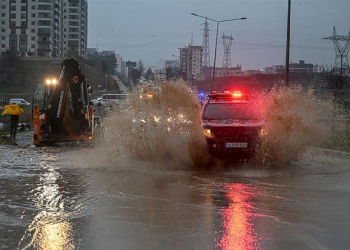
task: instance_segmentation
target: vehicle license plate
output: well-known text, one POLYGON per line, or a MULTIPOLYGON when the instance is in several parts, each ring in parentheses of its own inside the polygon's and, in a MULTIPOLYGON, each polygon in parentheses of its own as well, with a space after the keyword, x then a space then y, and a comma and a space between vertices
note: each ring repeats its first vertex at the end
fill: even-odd
POLYGON ((226 143, 225 146, 227 148, 247 148, 248 144, 249 143, 240 143, 236 142, 238 143, 226 143))

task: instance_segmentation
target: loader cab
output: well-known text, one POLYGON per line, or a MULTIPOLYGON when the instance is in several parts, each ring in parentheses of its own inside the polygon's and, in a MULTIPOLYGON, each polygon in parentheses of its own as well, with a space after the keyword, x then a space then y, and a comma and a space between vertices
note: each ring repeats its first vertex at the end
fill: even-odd
POLYGON ((33 97, 32 106, 34 107, 38 107, 42 110, 46 108, 44 107, 47 107, 49 101, 52 95, 56 84, 57 84, 57 80, 55 79, 46 79, 46 81, 37 83, 35 91, 33 97))

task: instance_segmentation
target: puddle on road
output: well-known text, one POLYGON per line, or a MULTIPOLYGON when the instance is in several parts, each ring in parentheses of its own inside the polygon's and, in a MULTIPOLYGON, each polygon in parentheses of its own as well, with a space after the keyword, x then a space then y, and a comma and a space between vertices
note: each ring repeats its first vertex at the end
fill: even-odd
MULTIPOLYGON (((92 196, 106 195, 104 189, 102 193, 94 192, 93 188, 99 191, 108 186, 107 196, 113 198, 108 202, 100 202, 99 206, 107 207, 115 201, 118 206, 112 206, 110 213, 116 211, 121 221, 130 221, 148 228, 152 232, 164 235, 164 230, 168 230, 169 235, 181 238, 185 229, 213 233, 215 247, 225 249, 239 248, 246 249, 259 249, 263 234, 253 227, 261 221, 268 222, 278 220, 260 211, 257 200, 263 196, 265 204, 273 204, 275 199, 288 199, 281 195, 275 196, 258 188, 262 178, 268 183, 271 172, 276 178, 276 172, 263 169, 256 171, 226 171, 217 175, 210 173, 206 177, 199 176, 195 181, 192 172, 170 172, 174 169, 191 169, 193 160, 206 160, 205 141, 199 123, 199 108, 194 98, 184 85, 175 83, 161 87, 165 92, 155 93, 153 99, 146 100, 135 96, 106 120, 108 130, 100 142, 93 148, 75 148, 15 149, 12 156, 17 156, 16 167, 30 170, 29 157, 43 165, 32 164, 37 180, 31 187, 21 183, 15 185, 29 189, 29 198, 35 212, 30 216, 28 211, 21 219, 28 220, 28 226, 18 246, 22 248, 46 249, 52 246, 69 249, 78 248, 74 241, 81 236, 80 228, 75 220, 82 216, 85 205, 92 209, 96 200, 87 200, 92 196), (101 168, 116 170, 128 170, 128 172, 111 174, 107 171, 97 171, 93 173, 96 183, 86 191, 83 186, 86 176, 81 176, 77 173, 71 174, 70 166, 74 167, 101 168), (188 214, 193 215, 194 220, 188 220, 188 214), (147 171, 147 175, 142 174, 142 170, 147 171), (207 227, 202 227, 205 222, 207 227)), ((278 90, 263 98, 265 104, 259 104, 267 118, 267 146, 260 152, 268 154, 266 165, 258 162, 253 167, 265 168, 274 163, 286 162, 296 157, 309 145, 322 145, 330 135, 328 124, 316 122, 321 112, 326 117, 328 103, 323 104, 311 93, 304 93, 302 89, 278 90)), ((298 186, 290 181, 300 180, 302 184, 301 171, 296 178, 278 178, 277 184, 283 188, 289 182, 290 186, 298 186)), ((125 231, 134 232, 130 222, 125 231)), ((9 155, 8 165, 2 167, 11 166, 14 162, 9 155)), ((202 240, 210 240, 207 245, 213 244, 212 238, 202 240)), ((28 194, 22 194, 22 198, 27 200, 28 194)), ((308 167, 307 160, 302 167, 308 167)), ((97 212, 94 216, 106 214, 97 212)), ((276 191, 276 185, 270 188, 276 191)), ((252 167, 247 163, 246 168, 252 167)))
POLYGON ((0 196, 7 197, 4 200, 0 199, 0 216, 3 228, 2 235, 2 239, 7 239, 7 241, 0 242, 0 248, 10 245, 9 249, 75 249, 73 224, 69 221, 73 218, 78 219, 87 211, 87 203, 92 209, 94 202, 85 194, 86 182, 76 171, 72 172, 61 167, 60 162, 62 149, 50 147, 44 148, 21 148, 10 146, 11 147, 1 148, 0 153, 1 162, 0 165, 1 172, 0 177, 0 196))
MULTIPOLYGON (((195 97, 188 90, 188 86, 178 82, 160 85, 161 92, 153 91, 153 99, 146 99, 150 89, 141 90, 139 94, 132 97, 116 111, 104 120, 108 129, 104 135, 94 148, 71 148, 14 149, 11 154, 1 156, 2 177, 6 180, 7 189, 16 191, 12 196, 23 200, 12 201, 11 207, 20 204, 20 209, 13 209, 13 215, 1 219, 8 226, 14 223, 12 218, 22 218, 14 222, 21 226, 26 223, 26 229, 17 246, 22 249, 30 248, 47 249, 51 247, 70 249, 77 248, 76 241, 82 234, 79 224, 87 209, 93 209, 96 203, 104 208, 115 202, 119 206, 112 206, 110 213, 116 211, 121 221, 130 221, 148 228, 152 232, 160 234, 167 230, 171 236, 183 237, 183 231, 189 228, 196 232, 214 233, 215 247, 223 249, 227 248, 258 249, 260 245, 262 232, 253 227, 259 221, 269 222, 278 220, 260 211, 257 200, 262 197, 267 204, 274 203, 274 199, 282 199, 286 201, 288 197, 276 196, 266 190, 270 188, 275 191, 277 186, 286 187, 286 183, 296 186, 292 181, 301 180, 303 173, 315 173, 311 170, 301 172, 295 177, 294 172, 284 176, 295 178, 274 178, 278 180, 273 187, 261 183, 262 178, 270 185, 270 177, 279 174, 273 170, 269 171, 264 169, 275 164, 282 164, 294 159, 309 146, 322 146, 331 136, 329 123, 318 121, 319 116, 328 117, 332 114, 331 103, 319 99, 310 91, 304 91, 301 87, 274 90, 269 94, 258 96, 257 100, 267 121, 266 127, 268 135, 259 154, 262 158, 258 162, 247 163, 242 171, 218 173, 208 173, 208 176, 195 175, 189 171, 170 171, 181 169, 190 170, 193 165, 202 166, 210 162, 205 149, 205 139, 199 124, 199 107, 195 97), (95 183, 89 183, 85 175, 80 176, 73 167, 119 170, 128 172, 111 174, 107 171, 93 171, 95 183), (99 196, 113 197, 107 202, 101 201, 99 196), (188 220, 188 214, 193 215, 194 220, 188 220), (257 171, 250 168, 262 168, 257 171), (203 227, 203 223, 207 223, 207 228, 203 227)), ((309 161, 305 160, 299 169, 308 168, 309 161)), ((128 230, 134 232, 130 222, 128 230)), ((316 170, 322 175, 328 172, 316 170)), ((97 212, 93 216, 106 214, 97 212)), ((308 169, 319 167, 314 164, 308 169)), ((321 167, 331 167, 333 163, 321 167)), ((308 154, 306 159, 313 159, 308 154)))

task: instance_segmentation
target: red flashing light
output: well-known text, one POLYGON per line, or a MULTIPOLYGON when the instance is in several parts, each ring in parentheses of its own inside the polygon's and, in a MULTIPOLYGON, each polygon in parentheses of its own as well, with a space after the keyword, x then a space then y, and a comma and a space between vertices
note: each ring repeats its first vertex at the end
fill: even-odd
POLYGON ((241 96, 243 96, 241 91, 234 91, 232 95, 233 98, 238 99, 243 97, 241 96))
POLYGON ((231 92, 228 90, 224 90, 223 93, 225 94, 229 94, 231 92))
POLYGON ((209 93, 214 94, 218 94, 218 90, 211 90, 211 92, 209 93))

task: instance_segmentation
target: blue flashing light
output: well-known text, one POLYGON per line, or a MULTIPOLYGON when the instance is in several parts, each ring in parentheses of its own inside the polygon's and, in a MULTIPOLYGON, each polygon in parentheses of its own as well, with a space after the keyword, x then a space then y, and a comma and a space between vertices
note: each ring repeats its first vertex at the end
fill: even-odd
POLYGON ((204 93, 200 93, 200 96, 205 96, 205 94, 204 93))

